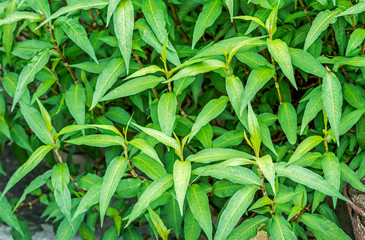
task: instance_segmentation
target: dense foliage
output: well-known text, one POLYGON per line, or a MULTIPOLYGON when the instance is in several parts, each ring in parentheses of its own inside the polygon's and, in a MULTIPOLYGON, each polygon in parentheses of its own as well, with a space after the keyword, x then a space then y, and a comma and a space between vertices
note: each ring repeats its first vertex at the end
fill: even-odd
POLYGON ((106 230, 103 239, 144 239, 148 238, 177 239, 198 239, 200 235, 209 239, 249 239, 255 236, 259 227, 274 239, 307 239, 309 232, 318 239, 350 239, 341 229, 333 209, 339 200, 349 201, 341 194, 345 181, 365 193, 365 187, 359 180, 365 176, 365 66, 364 47, 365 1, 332 0, 89 0, 2 0, 0 4, 1 61, 0 132, 1 147, 10 146, 20 165, 3 190, 0 202, 0 218, 14 229, 12 234, 15 239, 31 239, 27 223, 15 216, 20 207, 27 206, 26 199, 37 199, 47 207, 42 215, 54 223, 58 239, 71 239, 79 231, 83 239, 95 239, 95 228, 107 218, 114 219, 115 224, 106 230), (24 195, 19 199, 7 199, 4 195, 28 173, 34 169, 44 158, 50 169, 24 187, 24 195), (75 155, 84 155, 86 160, 82 166, 75 163, 75 155))

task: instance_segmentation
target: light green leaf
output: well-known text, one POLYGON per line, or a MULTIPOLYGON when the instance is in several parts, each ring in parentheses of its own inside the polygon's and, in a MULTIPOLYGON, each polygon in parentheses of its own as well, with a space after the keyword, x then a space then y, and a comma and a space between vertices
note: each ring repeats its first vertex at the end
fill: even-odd
POLYGON ((118 45, 126 65, 127 73, 129 72, 129 66, 132 49, 132 41, 134 25, 134 12, 133 5, 131 0, 121 0, 117 8, 114 13, 113 20, 115 33, 118 40, 118 45))
POLYGON ((342 94, 341 85, 339 80, 334 73, 331 72, 325 75, 323 79, 322 90, 322 99, 323 105, 325 110, 330 124, 336 138, 337 144, 339 144, 339 140, 340 122, 342 110, 342 94))
POLYGON ((304 48, 305 52, 314 42, 321 34, 324 31, 328 28, 330 24, 334 24, 337 20, 336 16, 342 11, 340 10, 333 10, 335 11, 325 10, 327 11, 322 11, 318 14, 313 22, 305 40, 304 48))
POLYGON ((234 1, 232 0, 225 0, 225 3, 228 9, 231 21, 232 22, 233 22, 234 12, 234 1))
POLYGON ((46 0, 26 0, 27 4, 33 9, 37 12, 42 12, 45 16, 47 18, 51 15, 50 6, 49 2, 46 0))
POLYGON ((237 150, 233 149, 217 148, 212 148, 208 149, 204 149, 193 155, 188 156, 186 159, 187 161, 203 163, 211 163, 217 161, 225 160, 235 158, 240 158, 253 159, 253 156, 247 153, 237 150))
POLYGON ((168 236, 171 230, 167 230, 167 228, 158 214, 153 211, 149 206, 148 208, 149 216, 150 216, 153 223, 153 224, 157 230, 159 235, 160 235, 163 240, 168 240, 168 236))
POLYGON ((127 160, 124 156, 120 156, 115 158, 109 163, 109 164, 106 170, 103 180, 102 186, 100 192, 100 214, 101 226, 103 226, 104 218, 107 208, 110 202, 113 195, 116 190, 121 179, 127 167, 127 160))
POLYGON ((241 217, 245 212, 252 201, 256 191, 257 191, 257 186, 251 187, 253 186, 247 186, 240 190, 235 193, 229 200, 227 205, 223 211, 219 221, 216 233, 214 239, 217 240, 222 240, 226 239, 241 217))
POLYGON ((155 160, 160 164, 163 166, 163 164, 160 159, 156 151, 150 144, 150 143, 145 140, 141 138, 134 138, 133 140, 129 141, 129 145, 130 144, 136 147, 142 151, 142 152, 155 160))
POLYGON ((291 48, 289 48, 289 50, 291 58, 293 65, 297 67, 306 72, 322 78, 326 73, 327 75, 327 71, 323 65, 319 63, 319 61, 310 54, 307 52, 301 49, 291 48))
POLYGON ((167 173, 164 166, 153 159, 148 155, 144 154, 140 154, 132 158, 132 160, 133 164, 150 178, 153 180, 156 180, 162 177, 167 174, 167 173))
POLYGON ((196 121, 195 122, 192 127, 191 133, 192 131, 192 133, 189 137, 188 142, 190 141, 201 128, 217 117, 223 112, 226 107, 228 101, 228 97, 224 96, 223 96, 218 99, 214 99, 208 102, 201 111, 197 117, 196 121))
POLYGON ((365 10, 365 2, 359 2, 359 3, 353 6, 352 6, 345 11, 337 15, 336 17, 344 16, 348 15, 352 15, 364 12, 365 10))
POLYGON ((20 99, 24 93, 27 87, 27 84, 31 83, 34 80, 35 76, 48 62, 50 55, 49 49, 44 49, 44 50, 40 52, 29 61, 27 65, 23 68, 20 74, 15 93, 13 102, 12 109, 13 110, 16 104, 20 99))
POLYGON ((346 133, 349 130, 358 122, 361 117, 365 112, 365 107, 358 109, 347 114, 342 116, 340 123, 340 135, 342 135, 346 133))
POLYGON ((263 174, 270 184, 275 195, 276 192, 275 187, 275 171, 273 161, 270 155, 266 155, 260 158, 255 158, 256 161, 263 174))
POLYGON ((179 205, 181 215, 183 215, 183 208, 185 197, 189 182, 190 182, 191 168, 191 162, 189 161, 184 161, 176 160, 174 164, 173 171, 173 176, 176 195, 176 198, 179 205))
POLYGON ((226 148, 239 145, 243 140, 244 138, 244 132, 241 130, 232 130, 234 131, 229 131, 223 134, 219 137, 214 140, 213 143, 213 147, 216 148, 226 148))
POLYGON ((354 85, 350 83, 346 83, 342 86, 343 92, 343 96, 346 101, 347 102, 352 106, 356 108, 360 108, 365 107, 365 100, 363 96, 359 87, 354 85))
POLYGON ((184 219, 184 238, 187 240, 197 240, 199 237, 201 232, 201 228, 198 222, 194 217, 190 209, 190 207, 186 212, 184 219))
POLYGON ((248 104, 248 126, 251 137, 250 139, 252 144, 253 149, 257 157, 259 154, 259 153, 261 145, 261 141, 259 124, 256 116, 251 106, 251 104, 248 104))
POLYGON ((107 22, 106 26, 108 26, 111 18, 113 14, 118 6, 121 0, 110 0, 108 4, 107 15, 107 22))
POLYGON ((271 239, 274 240, 296 240, 297 238, 291 228, 289 222, 286 221, 285 218, 279 215, 273 215, 271 219, 270 230, 271 239))
POLYGON ((66 90, 66 104, 71 114, 75 120, 77 124, 81 125, 85 124, 85 104, 86 100, 85 91, 81 83, 76 83, 78 84, 73 84, 67 92, 66 90))
POLYGON ((146 75, 155 73, 160 71, 161 72, 165 71, 156 65, 152 65, 140 69, 124 79, 125 80, 127 80, 133 78, 140 77, 146 75))
POLYGON ((208 198, 206 194, 199 185, 195 184, 190 186, 189 185, 187 192, 187 198, 190 209, 194 217, 207 236, 209 240, 213 239, 212 238, 212 233, 213 229, 212 225, 211 214, 209 208, 209 202, 208 198))
POLYGON ((311 228, 311 230, 317 238, 317 231, 323 236, 327 239, 340 240, 350 240, 351 238, 345 234, 341 228, 331 221, 326 218, 326 217, 316 214, 303 213, 299 218, 306 226, 311 228))
POLYGON ((77 20, 70 18, 63 17, 59 17, 56 22, 59 24, 62 29, 72 41, 84 51, 97 63, 98 63, 93 47, 90 42, 88 38, 86 30, 85 30, 81 24, 79 24, 77 20))
POLYGON ((242 96, 243 98, 244 90, 243 85, 240 79, 239 78, 232 75, 230 76, 228 76, 225 81, 226 85, 226 89, 230 102, 231 103, 233 108, 237 115, 240 115, 241 102, 242 96))
POLYGON ((316 136, 311 136, 302 141, 296 149, 294 153, 290 158, 288 162, 288 164, 291 164, 295 162, 305 154, 315 147, 323 141, 323 138, 320 136, 318 136, 314 135, 316 136))
POLYGON ((50 21, 59 17, 65 14, 66 14, 79 10, 86 10, 94 8, 99 9, 101 9, 108 5, 108 1, 106 0, 79 0, 73 4, 60 8, 59 10, 54 13, 44 21, 37 27, 39 28, 50 21))
POLYGON ((72 226, 70 227, 73 227, 71 217, 71 196, 70 191, 67 186, 69 182, 69 171, 68 167, 66 163, 59 163, 54 166, 52 172, 51 181, 52 179, 52 185, 54 189, 54 196, 56 200, 56 202, 64 216, 72 226))
POLYGON ((275 72, 276 71, 272 68, 266 67, 260 67, 252 70, 248 78, 243 95, 241 102, 240 114, 242 114, 244 110, 257 93, 258 91, 262 89, 267 82, 272 78, 275 72))
POLYGON ((176 152, 180 152, 180 147, 177 142, 174 138, 170 137, 163 133, 159 131, 154 129, 148 128, 143 127, 136 124, 133 124, 136 126, 144 132, 149 135, 153 137, 160 142, 175 149, 176 152))
POLYGON ((0 19, 0 26, 7 24, 10 24, 15 23, 22 20, 27 20, 31 22, 35 22, 40 21, 42 20, 39 14, 31 12, 21 11, 15 11, 6 16, 4 19, 0 19))
POLYGON ((48 129, 47 129, 45 121, 41 115, 35 108, 31 107, 28 106, 28 105, 21 102, 20 104, 20 108, 21 112, 27 123, 31 129, 40 140, 45 144, 49 145, 53 145, 54 143, 52 135, 48 129))
POLYGON ((321 90, 319 88, 315 88, 317 89, 313 90, 313 93, 307 104, 303 115, 301 129, 300 133, 302 134, 305 128, 308 124, 311 121, 315 118, 318 113, 319 112, 323 109, 322 98, 321 90))
POLYGON ((285 163, 275 163, 275 170, 278 176, 286 177, 291 179, 293 181, 304 185, 308 187, 321 192, 327 195, 338 198, 347 201, 349 201, 337 191, 335 189, 330 183, 325 180, 319 175, 305 168, 294 165, 285 166, 285 163))
POLYGON ((96 147, 101 147, 120 146, 124 146, 125 144, 123 138, 119 136, 115 136, 103 134, 91 134, 93 135, 89 135, 80 137, 66 141, 68 143, 78 145, 84 145, 96 147))
POLYGON ((199 63, 189 66, 186 67, 181 70, 171 78, 166 82, 168 82, 180 79, 186 77, 191 76, 195 76, 199 74, 208 72, 221 68, 225 68, 225 63, 221 61, 213 59, 208 59, 210 60, 205 60, 199 63))
POLYGON ((47 153, 52 150, 55 146, 48 145, 44 145, 35 150, 29 158, 23 165, 19 167, 9 180, 2 194, 1 198, 20 180, 40 163, 47 153))
POLYGON ((176 117, 176 113, 177 101, 176 95, 172 92, 170 92, 162 95, 158 103, 158 118, 161 130, 164 133, 168 136, 171 136, 173 130, 176 117))
POLYGON ((24 128, 18 124, 14 124, 10 130, 11 139, 18 145, 28 151, 33 152, 33 151, 29 143, 27 134, 26 133, 24 128))
POLYGON ((257 232, 260 227, 267 222, 268 218, 264 216, 258 215, 251 219, 248 219, 244 221, 241 225, 236 228, 233 229, 231 233, 228 237, 227 240, 234 240, 238 239, 243 240, 249 240, 253 238, 257 235, 257 232))
MULTIPOLYGON (((8 201, 5 197, 1 197, 0 202, 0 219, 7 224, 17 230, 23 237, 24 235, 23 231, 19 224, 18 220, 16 216, 12 211, 12 207, 8 201)), ((4 194, 5 193, 1 194, 4 195, 4 194)))
POLYGON ((351 33, 346 50, 346 55, 347 55, 353 50, 356 48, 364 41, 365 37, 365 30, 360 28, 357 29, 351 33))
MULTIPOLYGON (((336 190, 338 191, 340 190, 341 178, 341 174, 339 161, 337 157, 336 157, 334 153, 330 152, 331 153, 324 153, 322 160, 322 167, 324 174, 326 180, 333 185, 336 190)), ((334 206, 336 206, 335 201, 333 198, 334 202, 334 206)))
POLYGON ((117 80, 117 78, 126 74, 126 70, 124 60, 121 58, 113 58, 115 59, 111 60, 109 64, 107 65, 99 76, 96 83, 95 90, 93 97, 92 105, 91 105, 90 109, 93 109, 100 100, 104 95, 113 85, 117 80))
POLYGON ((158 179, 151 183, 139 198, 137 203, 135 204, 131 213, 129 216, 128 222, 126 226, 126 228, 129 224, 143 213, 144 213, 147 208, 150 204, 150 203, 156 199, 160 196, 173 185, 173 179, 172 175, 165 175, 165 176, 158 179))
POLYGON ((100 202, 100 193, 102 185, 102 183, 101 181, 97 182, 98 183, 93 182, 93 186, 88 190, 80 202, 78 207, 72 218, 72 222, 82 214, 88 210, 94 205, 100 202))
POLYGON ((270 53, 275 60, 279 65, 285 76, 289 79, 293 86, 297 89, 296 80, 295 82, 294 72, 291 60, 290 53, 288 47, 286 43, 279 39, 274 40, 268 39, 267 38, 267 43, 268 49, 270 53))
POLYGON ((221 0, 211 0, 204 4, 202 11, 199 15, 194 28, 192 44, 192 49, 195 46, 199 39, 203 36, 205 31, 208 27, 212 26, 215 21, 219 16, 221 14, 222 8, 222 4, 221 0))
POLYGON ((238 17, 234 17, 234 19, 238 19, 252 21, 260 25, 269 32, 269 31, 265 24, 258 18, 250 16, 236 16, 238 17))
POLYGON ((360 177, 348 166, 345 164, 341 162, 340 165, 341 174, 341 178, 346 182, 347 182, 353 187, 363 192, 365 192, 365 187, 361 181, 360 177))
POLYGON ((84 214, 80 215, 72 221, 72 224, 70 224, 66 217, 61 222, 57 230, 56 236, 56 240, 72 240, 76 234, 78 230, 80 225, 84 218, 84 214))
POLYGON ((160 0, 143 0, 142 5, 142 11, 149 25, 152 29, 157 38, 158 40, 159 38, 160 43, 163 43, 167 36, 166 23, 164 16, 163 7, 164 2, 160 0))
MULTIPOLYGON (((14 33, 13 33, 15 29, 17 24, 15 23, 11 23, 13 24, 7 24, 2 26, 2 41, 5 52, 9 60, 10 58, 10 56, 12 47, 14 40, 14 33)), ((10 0, 7 4, 7 5, 4 12, 3 17, 5 17, 13 12, 17 10, 17 0, 10 0)))
POLYGON ((278 5, 279 3, 275 5, 266 21, 266 24, 265 24, 270 36, 272 37, 275 33, 277 29, 277 23, 278 5))
POLYGON ((285 134, 290 144, 294 145, 296 143, 297 139, 297 116, 295 108, 289 103, 285 102, 281 104, 280 104, 278 112, 278 120, 281 126, 281 127, 285 134))
POLYGON ((46 125, 48 129, 52 136, 53 134, 53 128, 51 120, 51 118, 48 112, 39 100, 37 99, 38 104, 41 111, 42 116, 45 121, 46 125))
POLYGON ((124 97, 134 95, 138 93, 142 92, 148 89, 154 88, 156 86, 161 82, 165 80, 163 77, 158 77, 150 75, 133 79, 114 89, 101 99, 101 101, 106 101, 124 97))

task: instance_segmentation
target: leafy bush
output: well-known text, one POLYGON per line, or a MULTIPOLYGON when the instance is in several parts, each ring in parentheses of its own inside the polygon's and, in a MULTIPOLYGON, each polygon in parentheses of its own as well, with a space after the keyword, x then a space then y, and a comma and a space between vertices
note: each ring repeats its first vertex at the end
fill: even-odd
POLYGON ((330 197, 334 207, 339 200, 349 201, 340 193, 345 182, 364 192, 365 187, 359 180, 365 176, 365 74, 364 39, 365 3, 345 0, 224 0, 175 0, 171 1, 151 0, 9 0, 0 2, 2 91, 0 102, 0 139, 2 147, 9 144, 21 165, 11 177, 2 193, 0 208, 2 220, 13 228, 14 239, 30 239, 28 226, 11 212, 28 205, 24 201, 30 193, 47 207, 43 214, 55 224, 58 239, 72 239, 78 230, 84 239, 95 239, 95 229, 106 217, 114 219, 115 224, 106 230, 103 239, 115 239, 122 234, 124 239, 168 238, 198 239, 201 234, 208 239, 249 239, 255 236, 259 227, 274 239, 305 239, 309 230, 318 239, 350 239, 339 227, 338 219, 325 198, 330 197), (51 168, 26 185, 21 199, 6 199, 5 194, 44 159, 51 168), (82 167, 74 162, 76 154, 89 158, 82 167))

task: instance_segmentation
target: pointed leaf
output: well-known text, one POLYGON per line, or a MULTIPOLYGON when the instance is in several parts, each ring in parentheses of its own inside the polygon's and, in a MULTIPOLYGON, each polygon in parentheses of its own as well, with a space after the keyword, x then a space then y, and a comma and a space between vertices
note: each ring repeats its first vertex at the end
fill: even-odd
POLYGON ((158 116, 159 122, 162 132, 166 134, 167 136, 171 136, 173 129, 176 117, 177 98, 173 92, 169 93, 166 93, 162 95, 158 103, 158 116))
POLYGON ((179 205, 181 215, 183 215, 183 208, 185 197, 189 182, 190 182, 191 168, 191 162, 187 161, 184 161, 176 160, 174 164, 173 171, 173 176, 176 195, 177 200, 179 205))
POLYGON ((295 108, 289 103, 285 102, 281 104, 280 104, 278 112, 278 120, 281 126, 281 127, 285 134, 290 144, 294 145, 296 143, 297 139, 297 116, 295 108))

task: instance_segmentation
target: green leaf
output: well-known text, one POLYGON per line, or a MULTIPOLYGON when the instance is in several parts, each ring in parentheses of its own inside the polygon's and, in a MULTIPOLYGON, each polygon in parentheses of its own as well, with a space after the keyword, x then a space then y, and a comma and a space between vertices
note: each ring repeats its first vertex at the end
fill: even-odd
POLYGON ((234 131, 229 131, 223 134, 219 137, 214 140, 213 143, 213 147, 216 148, 226 148, 239 145, 243 140, 244 138, 244 132, 241 130, 232 130, 234 131))
POLYGON ((251 106, 251 104, 248 104, 248 126, 251 136, 250 141, 251 139, 252 146, 256 156, 258 156, 260 151, 261 143, 260 130, 258 121, 254 112, 251 106))
POLYGON ((108 4, 107 15, 107 22, 106 26, 108 26, 111 18, 113 14, 118 6, 121 0, 110 0, 108 4))
POLYGON ((272 37, 275 33, 277 29, 277 21, 278 7, 279 1, 272 10, 269 16, 266 21, 266 24, 265 24, 270 36, 272 37))
POLYGON ((365 187, 361 181, 359 176, 348 166, 345 164, 341 162, 340 165, 341 174, 341 178, 346 182, 347 182, 353 187, 363 192, 365 192, 365 187))
POLYGON ((258 91, 262 89, 267 82, 272 78, 275 72, 276 71, 272 68, 266 67, 260 67, 252 70, 248 78, 243 95, 241 102, 240 114, 242 114, 244 110, 257 93, 258 91))
POLYGON ((269 32, 269 30, 265 24, 258 18, 250 16, 236 16, 238 17, 234 17, 234 19, 238 19, 252 21, 260 25, 269 32))
POLYGON ((205 193, 199 185, 195 184, 190 186, 189 185, 187 192, 187 198, 190 209, 194 217, 207 236, 209 240, 213 239, 212 238, 212 232, 213 230, 211 218, 211 214, 209 208, 209 202, 208 198, 205 193))
POLYGON ((233 149, 217 148, 211 148, 209 149, 204 149, 193 155, 188 156, 186 159, 188 161, 202 163, 211 163, 217 161, 225 160, 235 158, 244 158, 251 159, 254 157, 253 156, 247 153, 237 150, 233 149))
POLYGON ((343 96, 346 101, 347 102, 352 106, 356 108, 360 108, 365 107, 365 100, 361 93, 361 92, 360 88, 350 83, 347 83, 342 86, 343 92, 343 96))
POLYGON ((54 195, 57 204, 65 217, 71 225, 71 227, 73 227, 71 217, 71 196, 70 191, 67 186, 69 182, 69 171, 68 167, 66 163, 59 163, 54 166, 52 172, 51 181, 52 179, 52 185, 54 189, 54 195))
POLYGON ((340 135, 342 135, 344 134, 354 126, 364 114, 365 112, 365 107, 358 109, 347 114, 342 116, 340 123, 340 135))
POLYGON ((365 37, 365 30, 360 28, 358 29, 357 29, 351 33, 350 38, 347 45, 346 51, 346 55, 347 55, 353 50, 356 48, 364 41, 365 37))
POLYGON ((289 79, 293 86, 297 89, 296 80, 295 82, 294 72, 291 60, 290 53, 288 47, 286 43, 279 39, 274 40, 268 39, 267 38, 267 43, 268 49, 270 53, 275 60, 279 65, 285 76, 289 79))
POLYGON ((200 129, 214 119, 223 112, 226 107, 228 101, 228 97, 224 96, 223 96, 218 99, 214 99, 208 102, 201 111, 197 117, 196 121, 195 122, 192 127, 192 128, 191 132, 193 133, 189 136, 188 143, 200 129))
POLYGON ((170 93, 166 93, 162 95, 158 103, 158 116, 159 122, 162 132, 166 134, 167 136, 171 136, 173 130, 176 117, 176 113, 177 101, 176 95, 172 92, 170 93))
POLYGON ((165 80, 163 77, 158 77, 150 75, 133 79, 114 89, 101 99, 101 101, 106 101, 124 97, 134 95, 136 94, 155 87, 161 82, 165 80))
POLYGON ((41 111, 42 116, 45 121, 47 128, 51 134, 52 136, 53 134, 53 128, 51 120, 51 118, 48 112, 39 100, 37 99, 38 104, 41 111))
POLYGON ((327 75, 327 71, 323 65, 319 63, 319 61, 310 54, 307 52, 301 49, 291 48, 289 48, 289 50, 291 58, 293 65, 297 67, 306 72, 322 78, 326 73, 327 75))
POLYGON ((73 221, 79 217, 82 214, 88 210, 94 205, 100 202, 100 193, 102 185, 101 181, 97 182, 98 183, 93 182, 93 186, 88 190, 80 202, 78 207, 72 218, 72 222, 73 221))
POLYGON ((294 165, 285 166, 285 163, 275 163, 275 170, 278 175, 289 178, 293 181, 304 185, 308 187, 321 192, 327 195, 338 198, 347 201, 349 201, 337 191, 335 189, 332 185, 325 180, 319 175, 305 168, 294 165))
POLYGON ((241 225, 236 228, 233 229, 231 233, 228 237, 227 240, 233 240, 237 239, 244 240, 249 240, 253 238, 257 235, 257 232, 260 227, 267 222, 268 218, 267 217, 258 215, 251 219, 248 219, 244 221, 241 225))
POLYGON ((325 237, 327 239, 350 240, 351 238, 344 233, 343 230, 334 223, 326 218, 326 217, 316 214, 303 213, 299 218, 307 227, 310 227, 312 232, 314 233, 315 237, 318 237, 318 233, 321 233, 320 237, 321 236, 325 237))
POLYGON ((100 192, 100 212, 101 226, 103 226, 104 217, 108 206, 114 193, 115 192, 122 177, 126 169, 127 165, 127 160, 124 156, 120 156, 113 159, 109 164, 105 173, 103 180, 102 186, 100 192))
MULTIPOLYGON (((331 153, 324 153, 322 160, 322 167, 324 174, 326 180, 333 185, 336 190, 338 191, 340 190, 341 178, 341 174, 339 161, 337 157, 336 157, 334 153, 330 152, 331 153)), ((336 206, 335 202, 335 198, 334 201, 334 206, 336 206)))
POLYGON ((70 224, 66 217, 61 222, 57 230, 56 236, 56 240, 72 240, 76 234, 78 230, 80 225, 84 218, 84 215, 80 215, 72 221, 72 224, 70 224))
POLYGON ((51 15, 50 6, 49 2, 46 0, 26 0, 27 4, 33 9, 37 12, 42 12, 45 16, 47 18, 51 15))
POLYGON ((151 27, 157 38, 162 44, 164 40, 165 40, 167 35, 166 26, 166 22, 164 17, 163 6, 161 5, 165 4, 160 0, 143 0, 142 5, 142 11, 148 23, 151 27))
POLYGON ((78 84, 73 84, 67 92, 66 90, 66 104, 71 114, 75 120, 77 124, 81 125, 85 124, 85 104, 86 100, 85 91, 81 83, 76 83, 78 84))
POLYGON ((165 225, 161 219, 158 214, 157 214, 149 207, 148 206, 148 211, 150 216, 153 223, 153 224, 157 230, 159 235, 160 235, 163 240, 168 240, 168 236, 171 230, 167 230, 166 226, 165 225))
POLYGON ((185 197, 189 182, 190 182, 191 168, 191 162, 187 161, 184 161, 176 160, 174 164, 173 171, 173 176, 176 195, 176 198, 179 205, 181 215, 183 215, 183 208, 185 197))
POLYGON ((181 70, 171 78, 166 82, 168 82, 180 79, 186 77, 191 76, 195 76, 199 74, 208 72, 221 68, 225 68, 225 63, 221 61, 213 59, 208 59, 210 60, 205 60, 199 63, 189 66, 186 67, 181 70))
POLYGON ((242 184, 247 185, 260 185, 260 180, 258 176, 251 170, 244 167, 238 166, 229 166, 225 167, 217 166, 212 165, 214 166, 209 166, 197 168, 192 171, 193 175, 204 176, 210 176, 219 179, 226 179, 234 183, 242 184))
POLYGON ((323 78, 322 91, 322 97, 323 105, 327 115, 330 124, 336 138, 337 144, 339 144, 339 140, 340 122, 342 110, 342 100, 343 102, 342 96, 341 85, 339 80, 334 73, 330 72, 323 78))
POLYGON ((295 108, 289 103, 285 102, 281 104, 280 105, 278 111, 278 120, 281 126, 281 127, 285 134, 290 144, 294 145, 296 143, 297 139, 297 116, 295 108))
POLYGON ((37 166, 42 160, 48 152, 52 150, 55 146, 48 145, 44 145, 35 150, 29 158, 23 165, 19 167, 9 180, 2 194, 1 198, 18 182, 27 174, 37 166))
POLYGON ((245 212, 252 201, 257 190, 257 186, 251 187, 253 186, 248 186, 238 191, 231 197, 222 213, 221 217, 220 217, 216 233, 214 239, 219 240, 226 239, 241 217, 245 212))
POLYGON ((151 65, 140 69, 124 79, 125 80, 131 79, 133 78, 140 77, 146 75, 155 73, 160 71, 161 72, 165 71, 159 67, 155 65, 151 65))
POLYGON ((27 20, 31 22, 35 22, 40 21, 42 20, 39 14, 34 13, 30 12, 20 11, 15 11, 6 16, 4 19, 0 19, 0 26, 7 24, 10 24, 15 23, 22 20, 27 20))
POLYGON ((134 157, 133 157, 132 161, 136 167, 144 173, 150 178, 153 180, 156 180, 162 177, 167 174, 167 173, 164 166, 157 162, 152 159, 149 155, 144 154, 140 154, 134 157))
POLYGON ((299 159, 305 154, 315 147, 323 141, 323 138, 320 136, 311 136, 302 141, 296 149, 294 153, 290 158, 288 162, 288 164, 291 164, 295 162, 299 159))
POLYGON ((190 208, 186 211, 184 219, 184 238, 187 240, 197 240, 199 237, 201 232, 201 228, 198 222, 194 217, 190 209, 190 208))
POLYGON ((147 187, 147 188, 139 198, 137 203, 135 204, 131 213, 129 216, 128 222, 126 226, 126 228, 129 224, 143 213, 144 213, 147 208, 150 204, 153 201, 159 197, 167 190, 173 185, 173 179, 172 175, 169 175, 169 174, 156 180, 147 187))
POLYGON ((44 143, 48 145, 52 145, 54 144, 52 135, 48 129, 47 129, 45 121, 39 112, 34 108, 22 103, 20 103, 21 107, 20 108, 21 112, 27 123, 31 129, 40 140, 44 143))
POLYGON ((163 166, 163 164, 160 159, 156 151, 150 144, 150 143, 145 140, 141 138, 134 138, 133 140, 129 141, 129 145, 130 144, 136 147, 142 151, 142 152, 155 160, 161 165, 163 166))
POLYGON ((84 51, 97 63, 98 63, 94 50, 88 38, 86 30, 85 30, 81 24, 79 24, 77 20, 71 18, 63 17, 59 17, 56 22, 57 23, 59 24, 62 29, 72 41, 84 51))
POLYGON ((176 152, 180 152, 180 147, 177 142, 174 138, 170 137, 163 133, 159 131, 154 129, 148 128, 143 127, 136 124, 133 124, 136 126, 144 132, 149 135, 153 137, 160 142, 175 149, 176 152))
POLYGON ((230 102, 231 103, 233 108, 237 115, 240 115, 241 104, 241 100, 243 96, 244 92, 243 84, 239 78, 232 75, 231 75, 227 77, 225 81, 226 85, 226 89, 230 102))
MULTIPOLYGON (((12 227, 18 231, 23 237, 24 235, 24 234, 22 229, 19 224, 18 220, 16 216, 12 211, 12 208, 10 204, 6 198, 5 197, 1 197, 0 202, 0 212, 1 216, 0 219, 8 225, 12 227)), ((4 195, 4 194, 5 193, 1 194, 4 195)))
POLYGON ((322 98, 321 90, 319 88, 315 88, 317 89, 313 90, 313 93, 309 100, 307 104, 303 115, 301 129, 300 134, 302 134, 309 122, 313 120, 319 112, 323 109, 322 98))
POLYGON ((27 84, 31 83, 34 79, 36 74, 46 65, 49 59, 50 55, 49 49, 44 49, 44 50, 40 52, 30 60, 26 66, 23 69, 20 74, 15 93, 13 102, 12 109, 13 110, 16 104, 20 99, 24 93, 27 87, 27 84))
POLYGON ((264 157, 258 158, 255 159, 258 165, 265 177, 267 179, 271 186, 274 193, 275 194, 276 194, 275 185, 275 170, 274 166, 273 161, 270 155, 265 155, 264 157))
POLYGON ((356 14, 361 13, 365 11, 365 3, 363 2, 359 2, 359 3, 353 6, 352 6, 345 11, 341 13, 336 16, 337 17, 343 16, 356 14))
MULTIPOLYGON (((14 41, 14 35, 13 33, 15 29, 17 24, 15 23, 11 23, 13 24, 7 24, 2 26, 2 41, 5 52, 9 60, 12 46, 14 41)), ((3 17, 5 17, 13 12, 17 10, 17 0, 10 0, 7 5, 4 12, 3 17)))
POLYGON ((328 28, 330 24, 334 24, 337 20, 336 16, 342 11, 340 10, 333 10, 335 11, 325 10, 327 11, 322 11, 318 14, 313 22, 305 40, 304 48, 305 52, 314 42, 321 34, 324 31, 328 28))
POLYGON ((195 46, 199 39, 203 36, 205 31, 208 27, 212 26, 215 21, 219 16, 221 14, 222 8, 222 4, 221 0, 211 0, 204 4, 202 11, 199 15, 194 28, 192 44, 192 49, 195 46))
POLYGON ((273 215, 271 219, 270 230, 271 239, 274 240, 293 240, 297 239, 297 238, 291 228, 289 222, 285 220, 285 218, 279 215, 273 215))
POLYGON ((96 83, 95 91, 93 95, 93 100, 90 109, 93 109, 96 105, 102 98, 105 94, 114 84, 117 81, 118 77, 122 76, 126 74, 126 70, 124 60, 121 58, 115 58, 110 61, 110 62, 105 68, 99 76, 96 83))
POLYGON ((234 1, 232 0, 225 0, 225 3, 228 9, 231 21, 232 22, 233 22, 234 12, 234 1))
POLYGON ((93 1, 87 0, 79 0, 73 4, 60 8, 59 10, 54 13, 39 25, 38 28, 49 22, 54 19, 58 18, 63 15, 72 12, 79 10, 86 10, 94 8, 97 9, 101 9, 108 5, 108 1, 106 0, 91 0, 93 1))
POLYGON ((127 73, 129 72, 129 66, 132 49, 132 42, 134 23, 134 12, 133 5, 131 0, 121 0, 117 8, 114 13, 113 20, 115 33, 118 40, 118 45, 126 65, 127 73))
POLYGON ((115 136, 103 134, 92 134, 94 135, 89 135, 80 137, 66 141, 68 143, 78 145, 84 145, 96 147, 101 147, 120 146, 124 146, 125 144, 123 139, 119 136, 115 136))

